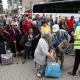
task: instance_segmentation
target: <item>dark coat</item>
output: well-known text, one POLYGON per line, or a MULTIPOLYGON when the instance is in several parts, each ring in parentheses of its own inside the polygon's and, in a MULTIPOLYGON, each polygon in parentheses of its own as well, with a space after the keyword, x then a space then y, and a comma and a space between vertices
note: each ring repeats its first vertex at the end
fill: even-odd
POLYGON ((35 38, 34 44, 36 44, 37 45, 39 40, 41 36, 41 35, 40 31, 38 27, 32 27, 33 29, 33 33, 36 37, 39 33, 40 34, 38 38, 36 40, 35 38))
POLYGON ((15 35, 12 28, 9 29, 9 30, 10 42, 11 46, 14 47, 15 47, 15 45, 13 41, 15 41, 16 40, 15 35))
POLYGON ((4 41, 3 32, 4 30, 0 28, 0 43, 4 43, 4 41))

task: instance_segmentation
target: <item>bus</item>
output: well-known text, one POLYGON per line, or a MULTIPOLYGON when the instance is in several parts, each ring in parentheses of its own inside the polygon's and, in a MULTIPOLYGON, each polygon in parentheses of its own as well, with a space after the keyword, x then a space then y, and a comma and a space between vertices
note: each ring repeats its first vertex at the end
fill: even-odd
POLYGON ((32 12, 33 19, 35 15, 38 14, 43 15, 43 13, 51 15, 49 14, 51 14, 53 18, 54 21, 56 17, 64 16, 68 16, 70 19, 71 16, 75 16, 74 17, 76 21, 79 19, 80 15, 80 0, 76 0, 74 1, 60 1, 52 2, 41 4, 37 4, 33 5, 32 12))

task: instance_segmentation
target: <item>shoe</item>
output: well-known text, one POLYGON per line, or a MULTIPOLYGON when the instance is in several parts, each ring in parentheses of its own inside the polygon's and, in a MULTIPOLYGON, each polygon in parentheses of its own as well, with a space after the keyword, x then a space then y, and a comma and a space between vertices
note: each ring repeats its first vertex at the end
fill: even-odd
POLYGON ((40 78, 41 78, 41 74, 40 73, 36 73, 36 75, 40 78))
POLYGON ((29 56, 28 59, 31 59, 29 56))
POLYGON ((67 73, 75 78, 77 76, 75 75, 74 75, 70 72, 67 73))
POLYGON ((27 61, 25 60, 21 63, 23 64, 27 61))
POLYGON ((19 56, 22 56, 21 52, 20 54, 19 52, 19 56))

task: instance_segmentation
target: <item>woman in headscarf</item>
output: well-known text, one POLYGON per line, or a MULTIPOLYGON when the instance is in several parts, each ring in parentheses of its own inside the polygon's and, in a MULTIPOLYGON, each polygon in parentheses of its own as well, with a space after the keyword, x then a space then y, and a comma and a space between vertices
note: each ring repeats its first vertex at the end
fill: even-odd
POLYGON ((16 56, 15 52, 16 54, 16 49, 20 54, 20 52, 22 48, 20 45, 20 43, 19 43, 22 37, 21 31, 19 29, 16 22, 14 22, 12 27, 10 28, 9 32, 10 40, 11 48, 11 52, 15 54, 13 55, 16 56))
POLYGON ((44 36, 41 38, 40 39, 38 43, 37 47, 35 51, 34 58, 35 56, 34 60, 35 62, 36 74, 39 78, 43 76, 42 75, 44 72, 47 62, 47 57, 51 59, 53 61, 54 61, 56 57, 56 53, 54 51, 54 55, 51 55, 49 51, 49 43, 48 45, 50 38, 51 40, 51 34, 49 33, 44 33, 44 36))

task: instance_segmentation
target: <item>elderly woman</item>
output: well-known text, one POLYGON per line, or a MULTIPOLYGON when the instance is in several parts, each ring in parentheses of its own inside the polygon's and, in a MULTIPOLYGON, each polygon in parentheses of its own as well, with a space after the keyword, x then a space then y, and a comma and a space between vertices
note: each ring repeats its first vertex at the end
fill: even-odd
POLYGON ((46 21, 42 21, 41 32, 41 36, 45 35, 44 34, 44 33, 49 32, 51 32, 50 26, 48 26, 46 21))
POLYGON ((12 28, 10 28, 9 33, 10 39, 11 51, 13 54, 14 52, 14 58, 16 55, 15 56, 16 49, 15 51, 15 46, 16 44, 16 48, 19 53, 21 51, 21 47, 19 41, 20 41, 22 36, 21 33, 21 32, 18 27, 16 22, 14 23, 13 24, 12 28))
POLYGON ((5 33, 6 41, 7 45, 6 43, 6 49, 9 53, 10 51, 10 39, 9 34, 9 30, 12 26, 12 18, 7 18, 7 23, 4 30, 7 31, 5 33))
POLYGON ((64 17, 60 17, 59 21, 59 25, 60 29, 68 30, 67 29, 67 25, 65 21, 64 17))
MULTIPOLYGON (((55 59, 56 55, 54 56, 50 54, 49 49, 49 44, 48 43, 51 38, 51 34, 49 33, 45 33, 43 37, 39 40, 37 47, 35 51, 34 58, 35 56, 34 61, 35 61, 36 75, 40 78, 41 77, 43 72, 44 72, 46 65, 47 61, 47 57, 51 59, 53 62, 55 59)), ((54 54, 55 54, 55 53, 54 52, 54 54)))

